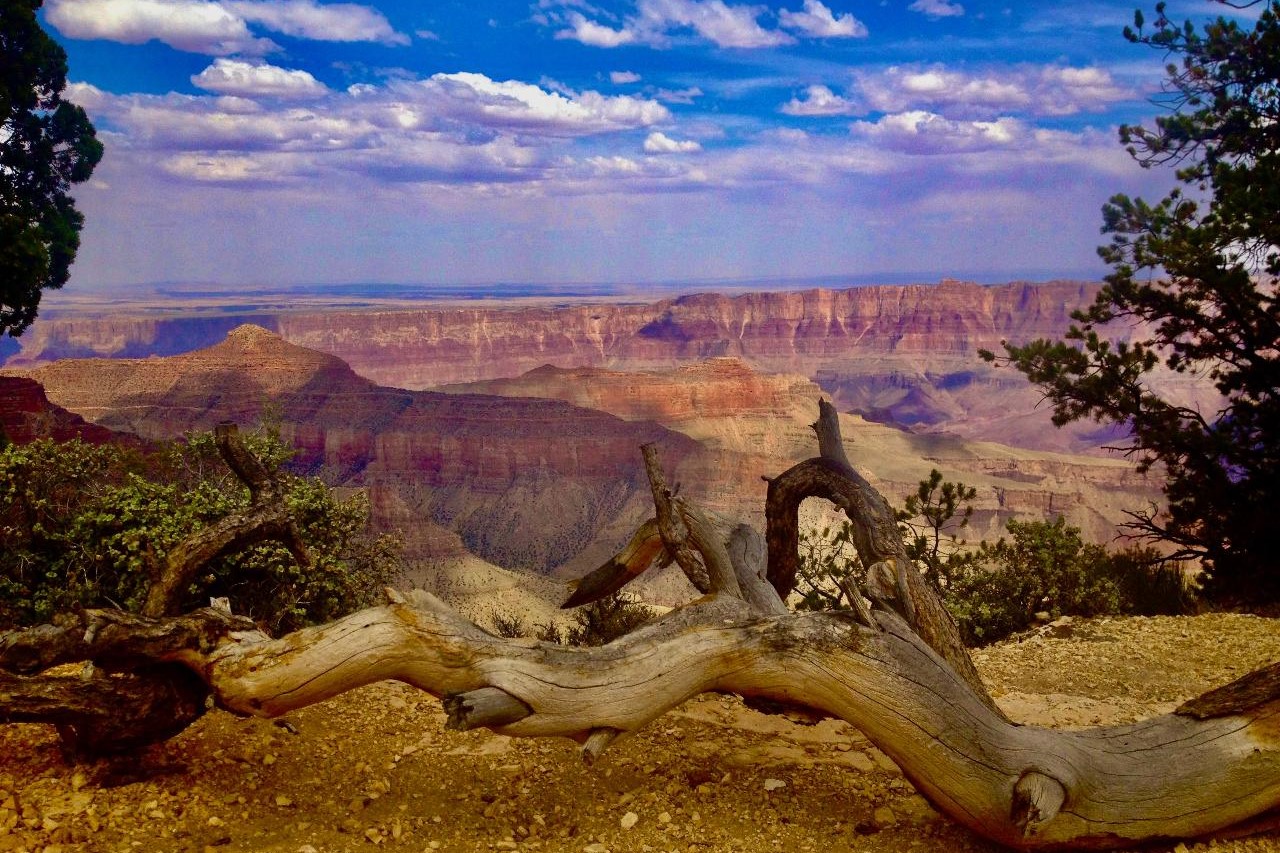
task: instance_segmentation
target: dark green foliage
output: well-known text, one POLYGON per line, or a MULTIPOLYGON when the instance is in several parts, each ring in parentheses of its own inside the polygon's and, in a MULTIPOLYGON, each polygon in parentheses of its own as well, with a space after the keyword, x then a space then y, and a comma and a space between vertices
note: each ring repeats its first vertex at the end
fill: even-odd
POLYGON ((1077 528, 1067 526, 1061 516, 1055 521, 1008 522, 1011 539, 983 546, 980 560, 985 566, 957 577, 944 598, 966 637, 973 643, 989 643, 1031 626, 1037 613, 1046 613, 1051 620, 1064 615, 1092 616, 1122 612, 1125 608, 1119 585, 1111 570, 1110 557, 1102 546, 1084 543, 1077 528))
POLYGON ((944 481, 940 471, 932 469, 928 478, 919 482, 916 493, 906 496, 904 508, 896 513, 906 543, 908 556, 922 567, 923 573, 936 587, 948 589, 957 577, 967 572, 975 565, 977 554, 965 548, 966 543, 955 534, 968 525, 973 512, 971 502, 976 496, 976 490, 959 482, 944 481))
MULTIPOLYGON (((936 587, 969 644, 988 644, 1033 626, 1038 614, 1052 619, 1064 615, 1089 616, 1126 613, 1143 615, 1180 614, 1195 609, 1194 598, 1181 564, 1164 562, 1155 551, 1137 548, 1111 554, 1100 546, 1083 542, 1078 528, 1068 526, 1060 516, 1056 521, 1008 522, 1011 539, 968 549, 955 535, 973 514, 967 502, 977 496, 974 489, 946 481, 933 469, 897 513, 911 558, 936 587)), ((800 610, 828 610, 848 607, 841 585, 865 580, 865 570, 854 550, 847 520, 834 535, 830 528, 801 538, 800 598, 795 607, 800 610)))
POLYGON ((1135 511, 1130 526, 1137 535, 1175 545, 1171 559, 1200 558, 1205 571, 1205 593, 1222 602, 1261 604, 1280 602, 1280 576, 1271 549, 1274 510, 1280 500, 1280 309, 1276 299, 1280 278, 1280 2, 1268 0, 1251 29, 1220 18, 1202 29, 1170 22, 1159 3, 1153 30, 1146 30, 1140 14, 1125 36, 1167 54, 1166 106, 1172 111, 1149 127, 1122 127, 1121 140, 1142 164, 1178 163, 1181 186, 1155 205, 1118 194, 1104 209, 1104 231, 1113 237, 1099 252, 1114 270, 1092 307, 1077 314, 1065 341, 1038 340, 1024 346, 1005 346, 1009 361, 1043 389, 1059 425, 1084 418, 1127 426, 1132 434, 1129 450, 1144 469, 1155 468, 1166 477, 1167 512, 1135 511), (1151 385, 1151 373, 1158 367, 1209 379, 1222 400, 1205 412, 1163 398, 1151 385), (1106 340, 1104 324, 1135 323, 1136 338, 1129 343, 1106 340))
MULTIPOLYGON (((249 504, 248 491, 226 470, 209 435, 200 435, 151 455, 107 445, 43 440, 0 450, 0 628, 44 622, 57 612, 79 607, 113 606, 136 611, 173 546, 195 530, 249 504)), ((282 544, 267 542, 217 560, 191 584, 182 604, 184 610, 206 605, 210 596, 227 596, 236 612, 250 616, 275 633, 325 621, 371 602, 396 570, 399 545, 391 538, 367 535, 368 502, 361 493, 341 502, 319 481, 285 475, 286 501, 309 549, 313 566, 302 570, 282 544)), ((273 435, 246 436, 246 444, 270 465, 278 465, 289 453, 273 435)))
POLYGON ((60 98, 67 77, 66 52, 41 29, 35 15, 41 0, 0 0, 0 334, 19 335, 35 318, 43 289, 59 288, 68 280, 70 267, 78 249, 83 218, 68 193, 72 184, 87 180, 104 153, 84 110, 60 98))

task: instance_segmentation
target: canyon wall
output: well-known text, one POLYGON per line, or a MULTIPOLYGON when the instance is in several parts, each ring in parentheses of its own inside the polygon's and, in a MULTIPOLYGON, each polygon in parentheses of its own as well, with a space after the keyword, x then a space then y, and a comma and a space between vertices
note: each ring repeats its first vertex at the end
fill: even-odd
MULTIPOLYGON (((601 302, 569 306, 457 305, 388 310, 263 311, 252 319, 290 342, 340 357, 359 374, 385 386, 415 389, 517 376, 541 366, 642 371, 664 370, 706 358, 735 357, 757 372, 794 374, 816 381, 840 409, 920 432, 938 432, 1065 452, 1094 452, 1118 436, 1088 424, 1053 431, 1036 390, 1014 371, 991 368, 976 357, 978 348, 999 349, 1000 342, 1060 336, 1069 325, 1071 312, 1090 303, 1098 285, 1066 281, 986 286, 947 280, 938 285, 879 286, 734 295, 700 294, 646 303, 601 302)), ((32 326, 7 364, 21 366, 92 354, 112 357, 165 355, 214 343, 241 318, 227 313, 141 316, 64 316, 51 311, 32 326)))

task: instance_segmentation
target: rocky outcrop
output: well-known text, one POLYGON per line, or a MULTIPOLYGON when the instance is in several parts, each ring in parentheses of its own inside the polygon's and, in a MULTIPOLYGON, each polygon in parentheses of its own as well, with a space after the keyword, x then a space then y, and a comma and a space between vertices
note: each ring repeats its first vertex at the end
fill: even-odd
POLYGON ((50 402, 40 384, 34 380, 20 377, 0 376, 0 436, 16 444, 24 444, 40 438, 50 438, 56 441, 78 439, 94 444, 103 444, 127 438, 101 426, 87 422, 84 418, 50 402))

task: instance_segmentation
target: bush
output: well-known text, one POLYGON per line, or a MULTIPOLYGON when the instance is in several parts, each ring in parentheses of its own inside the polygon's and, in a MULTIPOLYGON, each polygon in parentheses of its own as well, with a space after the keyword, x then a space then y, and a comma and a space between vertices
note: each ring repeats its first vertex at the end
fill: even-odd
MULTIPOLYGON (((147 454, 114 446, 44 440, 0 449, 0 627, 46 622, 55 613, 81 607, 138 608, 173 547, 189 534, 249 504, 249 491, 228 471, 218 455, 211 435, 198 435, 147 454)), ((181 608, 202 607, 212 596, 227 596, 236 612, 251 616, 272 633, 329 620, 373 601, 398 568, 398 543, 390 536, 372 536, 367 532, 368 504, 362 493, 340 503, 320 481, 283 474, 285 498, 313 562, 303 570, 283 545, 268 541, 216 560, 188 587, 181 608)), ((278 465, 291 454, 273 433, 247 435, 245 444, 269 465, 278 465)))
MULTIPOLYGON (((1162 561, 1151 549, 1131 549, 1114 553, 1082 540, 1079 529, 1067 525, 1061 516, 1055 521, 1008 522, 1009 539, 967 550, 954 533, 965 526, 973 509, 962 504, 976 496, 973 488, 946 482, 935 469, 906 500, 906 508, 896 513, 910 555, 927 579, 935 585, 969 645, 991 643, 1032 626, 1038 614, 1089 616, 1126 613, 1145 615, 1190 613, 1196 606, 1194 592, 1181 565, 1162 561)), ((865 580, 865 570, 853 547, 850 524, 846 521, 838 530, 801 535, 798 610, 830 610, 848 606, 841 585, 865 580)))

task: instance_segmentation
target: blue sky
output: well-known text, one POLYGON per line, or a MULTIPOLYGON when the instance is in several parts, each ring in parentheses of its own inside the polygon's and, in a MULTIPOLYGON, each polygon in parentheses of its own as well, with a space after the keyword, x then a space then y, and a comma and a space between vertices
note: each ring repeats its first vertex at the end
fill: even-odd
MULTIPOLYGON (((71 287, 182 281, 237 285, 321 282, 645 282, 952 274, 992 278, 1103 273, 1095 255, 1102 202, 1119 190, 1158 198, 1173 182, 1169 172, 1139 169, 1117 144, 1116 126, 1153 117, 1163 58, 1120 37, 1134 3, 955 0, 790 0, 770 4, 712 0, 536 0, 328 3, 313 0, 46 0, 42 20, 70 55, 69 98, 89 109, 108 151, 92 182, 76 189, 88 220, 71 287)), ((1213 2, 1169 2, 1170 17, 1198 19, 1231 10, 1213 2)))

